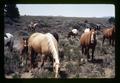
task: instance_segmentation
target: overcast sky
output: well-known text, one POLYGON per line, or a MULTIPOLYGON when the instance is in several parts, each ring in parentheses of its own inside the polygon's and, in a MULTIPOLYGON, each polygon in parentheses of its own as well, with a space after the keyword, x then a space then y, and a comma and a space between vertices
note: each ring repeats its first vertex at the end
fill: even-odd
POLYGON ((19 8, 20 15, 24 15, 39 16, 59 16, 74 17, 103 17, 114 16, 115 18, 115 6, 112 4, 17 4, 18 10, 19 8))

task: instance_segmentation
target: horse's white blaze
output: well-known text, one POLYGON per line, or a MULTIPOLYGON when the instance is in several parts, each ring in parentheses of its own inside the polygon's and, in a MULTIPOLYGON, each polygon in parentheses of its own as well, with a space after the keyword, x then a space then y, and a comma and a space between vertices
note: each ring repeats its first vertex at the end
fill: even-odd
POLYGON ((71 31, 75 34, 79 33, 78 32, 78 30, 76 29, 74 29, 71 31))
POLYGON ((91 39, 91 43, 94 43, 94 37, 93 39, 94 32, 92 32, 91 39))
POLYGON ((89 32, 90 30, 91 29, 87 28, 83 31, 85 32, 89 32))

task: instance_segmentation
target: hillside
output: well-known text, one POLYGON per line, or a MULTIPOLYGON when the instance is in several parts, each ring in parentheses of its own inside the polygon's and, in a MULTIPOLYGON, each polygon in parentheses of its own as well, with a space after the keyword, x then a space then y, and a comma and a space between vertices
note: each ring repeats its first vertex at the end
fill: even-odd
POLYGON ((115 47, 109 45, 107 39, 105 42, 103 47, 102 44, 102 32, 99 31, 97 37, 97 45, 95 51, 95 62, 80 63, 78 59, 82 57, 79 39, 82 33, 85 28, 82 25, 86 19, 87 19, 89 23, 100 24, 104 25, 105 26, 110 26, 110 24, 108 22, 108 18, 90 18, 64 17, 56 17, 48 16, 50 17, 44 16, 21 16, 19 20, 15 22, 7 18, 5 18, 5 32, 8 32, 13 34, 15 38, 14 43, 15 50, 11 53, 7 47, 3 48, 5 49, 4 54, 4 59, 5 63, 4 65, 5 73, 5 77, 8 78, 53 78, 54 76, 54 72, 52 72, 48 69, 47 68, 49 65, 47 61, 45 64, 46 69, 42 70, 36 68, 33 70, 29 70, 33 72, 26 72, 25 70, 25 66, 23 67, 19 67, 20 60, 19 58, 19 54, 16 48, 18 49, 19 48, 18 43, 19 45, 19 39, 20 35, 19 34, 23 31, 25 31, 30 34, 32 33, 27 30, 27 28, 28 24, 32 21, 38 21, 41 23, 41 27, 37 28, 37 32, 43 32, 41 33, 52 32, 57 32, 59 36, 59 49, 62 48, 64 49, 64 59, 60 61, 61 65, 61 70, 59 76, 61 78, 114 78, 115 76, 115 47), (78 28, 79 31, 79 35, 75 38, 69 38, 68 40, 67 36, 68 32, 72 30, 72 28, 78 28), (63 45, 64 43, 64 47, 63 45))

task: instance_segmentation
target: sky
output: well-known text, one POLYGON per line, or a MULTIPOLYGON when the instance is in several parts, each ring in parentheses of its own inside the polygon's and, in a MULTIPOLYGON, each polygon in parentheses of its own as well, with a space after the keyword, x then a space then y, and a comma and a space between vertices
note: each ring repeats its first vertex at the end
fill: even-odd
POLYGON ((115 6, 112 4, 17 4, 18 10, 19 8, 20 15, 24 15, 37 16, 58 16, 73 17, 107 17, 111 16, 109 17, 114 16, 115 18, 115 6))

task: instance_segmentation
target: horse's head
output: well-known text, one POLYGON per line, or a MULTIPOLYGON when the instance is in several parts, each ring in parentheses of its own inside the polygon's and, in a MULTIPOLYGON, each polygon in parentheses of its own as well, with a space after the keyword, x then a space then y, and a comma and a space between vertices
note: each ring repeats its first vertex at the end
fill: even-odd
POLYGON ((96 31, 95 30, 91 30, 91 43, 93 44, 96 40, 96 31))
POLYGON ((23 46, 26 47, 28 46, 28 37, 24 37, 23 40, 23 46))
POLYGON ((55 72, 55 78, 57 78, 60 71, 60 63, 56 63, 56 62, 53 64, 53 68, 55 72))

